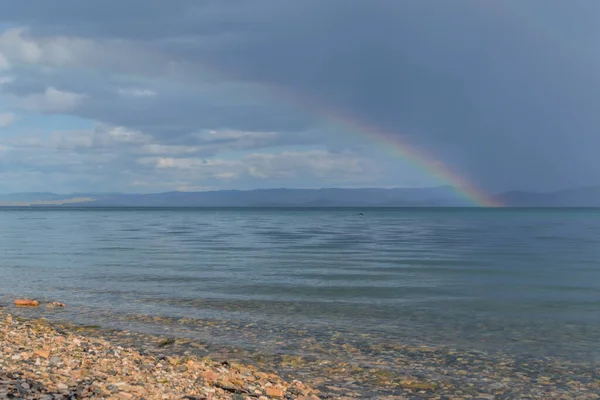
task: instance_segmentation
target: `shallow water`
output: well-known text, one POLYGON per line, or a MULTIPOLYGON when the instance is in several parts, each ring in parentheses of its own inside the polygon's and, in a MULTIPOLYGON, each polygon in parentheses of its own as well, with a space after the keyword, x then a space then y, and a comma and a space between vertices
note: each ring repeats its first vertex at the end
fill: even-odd
POLYGON ((302 341, 289 332, 303 330, 325 342, 339 332, 348 341, 376 343, 410 343, 504 352, 539 357, 554 356, 598 362, 600 354, 600 209, 320 209, 58 209, 0 208, 0 303, 10 303, 16 295, 68 303, 67 309, 54 312, 53 318, 151 333, 161 333, 288 352, 302 352, 302 341), (204 328, 206 320, 218 321, 219 333, 204 328), (250 334, 237 334, 242 327, 250 334))

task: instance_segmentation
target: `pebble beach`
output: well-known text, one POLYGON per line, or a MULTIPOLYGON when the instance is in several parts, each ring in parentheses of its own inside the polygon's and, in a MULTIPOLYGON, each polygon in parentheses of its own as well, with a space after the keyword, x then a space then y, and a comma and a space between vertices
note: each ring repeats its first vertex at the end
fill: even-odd
POLYGON ((369 363, 359 362, 363 350, 347 343, 337 350, 331 343, 329 357, 324 352, 322 358, 287 354, 268 357, 234 348, 209 349, 201 343, 194 346, 182 339, 50 322, 44 318, 26 318, 14 315, 5 309, 0 312, 0 398, 45 399, 237 399, 296 399, 300 400, 369 398, 405 400, 428 399, 448 400, 481 399, 491 400, 518 399, 600 399, 600 368, 594 365, 572 363, 556 359, 517 359, 504 354, 492 354, 427 347, 413 347, 401 344, 377 345, 379 353, 369 363), (330 357, 337 352, 339 359, 330 357))
POLYGON ((243 366, 226 362, 217 363, 208 359, 145 355, 134 349, 123 347, 102 339, 88 337, 53 326, 43 320, 24 320, 3 312, 0 317, 0 398, 51 399, 194 399, 270 399, 294 398, 309 400, 318 399, 317 392, 298 381, 288 382, 276 375, 261 372, 250 366, 243 366))

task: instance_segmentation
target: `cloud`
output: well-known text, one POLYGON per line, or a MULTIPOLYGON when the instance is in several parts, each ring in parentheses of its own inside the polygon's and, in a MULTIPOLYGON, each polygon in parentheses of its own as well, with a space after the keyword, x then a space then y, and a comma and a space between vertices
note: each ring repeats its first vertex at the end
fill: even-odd
POLYGON ((33 37, 30 30, 26 27, 8 29, 0 35, 0 53, 4 55, 5 59, 15 66, 24 65, 36 65, 50 67, 59 67, 96 65, 101 68, 105 66, 110 66, 111 62, 119 62, 114 59, 108 59, 109 65, 101 61, 107 54, 120 55, 124 56, 124 52, 132 49, 125 43, 121 42, 107 43, 70 36, 33 37))
POLYGON ((17 190, 23 185, 30 185, 37 181, 44 189, 50 181, 55 181, 54 191, 109 191, 113 190, 150 192, 157 191, 182 190, 187 191, 226 188, 279 187, 289 185, 299 187, 317 187, 323 184, 335 185, 369 182, 380 172, 371 160, 357 154, 319 150, 289 150, 253 151, 242 153, 232 159, 230 149, 244 147, 239 143, 253 133, 229 132, 219 135, 216 131, 210 134, 220 139, 204 137, 194 146, 161 144, 151 135, 121 127, 99 126, 91 130, 57 131, 0 138, 0 165, 3 171, 11 170, 14 176, 24 176, 12 186, 17 190), (84 188, 78 187, 86 181, 93 182, 93 187, 84 188), (221 137, 228 137, 224 143, 221 137))
POLYGON ((249 166, 248 173, 254 177, 263 178, 279 179, 283 180, 297 176, 299 174, 308 174, 318 178, 326 180, 333 179, 344 179, 354 178, 365 173, 366 169, 364 165, 364 161, 353 155, 333 153, 327 151, 317 150, 311 151, 287 151, 280 154, 250 154, 244 159, 249 166))
POLYGON ((9 76, 0 76, 0 87, 3 85, 11 83, 14 81, 14 78, 13 78, 9 76))
POLYGON ((155 91, 149 89, 127 88, 119 88, 117 92, 120 96, 127 97, 154 97, 158 95, 159 94, 155 91))
POLYGON ((5 128, 9 126, 14 122, 16 118, 15 114, 11 113, 0 113, 0 128, 5 128))
MULTIPOLYGON (((116 142, 106 129, 95 133, 70 150, 82 155, 101 150, 104 135, 122 166, 132 169, 118 178, 150 182, 138 174, 169 174, 182 168, 155 168, 137 161, 141 157, 181 160, 213 157, 223 162, 244 159, 244 167, 222 164, 227 173, 245 177, 247 186, 264 176, 294 183, 293 168, 309 172, 314 182, 326 183, 327 175, 339 177, 341 173, 316 153, 309 164, 293 153, 309 151, 353 151, 363 159, 371 158, 401 185, 412 172, 404 162, 382 157, 367 139, 357 138, 335 124, 335 115, 346 115, 369 129, 387 132, 446 164, 464 178, 491 191, 519 188, 543 190, 600 182, 600 161, 595 151, 600 145, 598 105, 600 101, 597 48, 599 4, 584 1, 482 2, 463 0, 446 3, 341 0, 328 2, 309 0, 282 3, 271 0, 247 2, 133 0, 126 2, 107 1, 83 7, 75 0, 57 2, 5 0, 0 20, 10 27, 0 32, 0 70, 9 71, 14 80, 2 83, 1 101, 13 101, 33 113, 62 114, 103 126, 116 127, 143 134, 143 142, 116 142), (276 155, 286 151, 287 163, 276 155), (282 168, 279 179, 271 170, 282 168), (577 19, 577 27, 566 23, 577 19)), ((425 183, 441 183, 425 176, 425 183)))
POLYGON ((167 144, 150 134, 120 126, 97 125, 94 129, 55 131, 34 135, 22 135, 8 139, 0 140, 0 143, 7 144, 14 148, 24 148, 50 152, 57 151, 75 151, 83 155, 90 152, 107 151, 124 154, 131 157, 144 156, 159 156, 202 155, 206 157, 210 157, 231 151, 250 150, 258 148, 264 148, 266 144, 265 140, 276 140, 278 134, 269 132, 241 132, 227 131, 222 135, 215 131, 205 134, 199 134, 195 141, 188 144, 167 144), (228 137, 224 141, 223 137, 228 137))
POLYGON ((39 93, 28 95, 20 99, 19 105, 28 111, 36 111, 44 113, 62 113, 74 111, 84 100, 86 96, 82 94, 59 90, 53 87, 48 87, 43 93, 39 93))
POLYGON ((345 180, 364 175, 368 169, 368 162, 355 155, 345 154, 337 154, 321 150, 313 150, 309 151, 285 151, 277 153, 251 153, 238 160, 210 159, 183 157, 143 157, 138 160, 141 165, 157 169, 193 171, 195 175, 203 179, 238 180, 250 177, 262 180, 284 181, 295 180, 299 178, 316 178, 328 180, 345 180))
POLYGON ((27 31, 24 27, 16 29, 9 29, 0 35, 0 51, 6 59, 16 64, 20 63, 33 64, 44 62, 56 65, 63 65, 70 60, 70 53, 65 45, 60 43, 66 39, 58 39, 41 44, 26 37, 27 31))

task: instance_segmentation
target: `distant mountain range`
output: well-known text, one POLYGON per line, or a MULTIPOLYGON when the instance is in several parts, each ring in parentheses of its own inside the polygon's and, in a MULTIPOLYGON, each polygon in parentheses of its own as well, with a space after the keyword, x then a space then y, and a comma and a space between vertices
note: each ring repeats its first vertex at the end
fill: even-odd
POLYGON ((503 204, 515 207, 600 207, 600 186, 588 186, 545 193, 541 193, 518 191, 511 191, 498 196, 499 201, 503 204))
MULTIPOLYGON (((472 206, 472 203, 459 194, 452 186, 443 186, 431 188, 406 188, 388 189, 374 188, 352 189, 262 189, 242 191, 238 190, 227 190, 196 192, 170 192, 150 194, 98 193, 76 193, 63 195, 54 193, 21 193, 0 195, 0 206, 49 206, 53 205, 87 207, 211 207, 453 207, 472 206)), ((512 207, 600 207, 600 186, 594 186, 544 193, 517 191, 508 192, 498 195, 497 199, 504 205, 512 207)))

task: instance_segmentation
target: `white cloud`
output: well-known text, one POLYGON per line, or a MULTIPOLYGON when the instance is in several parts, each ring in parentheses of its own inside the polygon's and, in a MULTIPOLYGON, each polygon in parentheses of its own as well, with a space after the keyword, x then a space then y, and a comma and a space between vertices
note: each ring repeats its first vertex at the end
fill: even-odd
POLYGON ((248 171, 249 175, 259 178, 280 179, 292 178, 308 174, 314 177, 325 179, 335 178, 336 179, 345 179, 364 172, 364 168, 362 160, 354 155, 339 153, 332 153, 322 150, 313 150, 311 151, 287 151, 280 153, 256 153, 248 155, 244 159, 248 166, 248 171))
POLYGON ((274 144, 280 136, 278 132, 245 131, 235 130, 211 130, 198 133, 193 136, 201 141, 201 143, 206 143, 206 148, 211 148, 217 153, 222 150, 244 150, 267 146, 274 144))
POLYGON ((148 142, 151 139, 146 135, 141 132, 133 130, 123 127, 111 127, 105 130, 106 136, 110 137, 110 142, 123 143, 127 143, 140 144, 148 142))
POLYGON ((54 149, 69 150, 82 150, 89 149, 94 151, 115 149, 125 153, 128 150, 134 149, 149 142, 151 138, 141 132, 132 130, 122 127, 100 127, 95 130, 70 131, 54 132, 50 135, 50 141, 44 142, 46 146, 54 149))
POLYGON ((366 182, 377 174, 369 160, 350 153, 334 153, 323 150, 264 152, 251 153, 236 159, 228 159, 216 157, 202 158, 192 154, 197 150, 202 150, 204 146, 163 145, 150 135, 122 127, 101 126, 92 130, 67 131, 44 133, 33 133, 26 136, 0 138, 0 165, 9 165, 16 171, 37 171, 50 179, 55 179, 55 173, 73 177, 72 182, 64 182, 77 186, 84 182, 102 181, 103 190, 122 190, 129 191, 133 188, 138 188, 145 192, 166 191, 170 190, 195 191, 244 186, 251 182, 255 185, 278 185, 291 186, 304 185, 317 177, 321 183, 331 182, 335 185, 343 185, 347 182, 366 182))
POLYGON ((138 154, 153 156, 163 156, 167 157, 184 156, 193 154, 214 155, 233 150, 241 151, 269 145, 280 135, 276 132, 257 132, 247 131, 225 130, 218 131, 213 130, 209 132, 204 132, 200 134, 192 135, 192 138, 197 140, 195 144, 187 145, 164 144, 156 142, 148 142, 135 151, 138 154))
POLYGON ((39 154, 47 153, 66 152, 81 153, 82 156, 87 156, 91 152, 99 153, 104 152, 126 154, 134 153, 138 149, 151 141, 151 137, 140 132, 121 127, 114 127, 100 126, 93 130, 83 130, 57 131, 34 135, 23 135, 8 139, 0 140, 0 144, 6 145, 13 149, 28 151, 32 151, 39 154))
POLYGON ((162 157, 146 157, 139 160, 143 164, 150 165, 157 168, 195 169, 205 169, 215 167, 234 167, 239 165, 239 161, 226 161, 218 159, 211 159, 207 160, 200 158, 184 158, 162 157))
POLYGON ((49 87, 42 93, 28 95, 21 98, 20 105, 27 110, 49 113, 60 113, 72 111, 80 105, 85 98, 85 95, 66 91, 62 91, 53 87, 49 87))
POLYGON ((11 83, 14 81, 14 78, 10 76, 0 76, 0 86, 11 83))
POLYGON ((251 131, 229 130, 210 130, 195 135, 202 140, 209 141, 239 139, 247 138, 252 139, 272 138, 278 135, 277 132, 263 132, 251 131))
POLYGON ((0 35, 0 51, 9 59, 15 62, 34 63, 41 61, 43 54, 42 48, 32 40, 25 37, 27 29, 23 28, 14 28, 6 31, 0 35))
POLYGON ((9 126, 15 121, 16 117, 13 113, 0 113, 0 128, 5 128, 9 126))
POLYGON ((63 66, 71 64, 77 61, 78 55, 91 54, 94 49, 94 42, 86 39, 74 38, 61 36, 46 38, 35 38, 31 36, 28 28, 22 27, 5 30, 0 36, 0 52, 4 54, 8 61, 14 64, 42 64, 52 66, 63 66))
MULTIPOLYGON (((262 132, 250 132, 246 135, 239 134, 237 139, 224 142, 217 140, 210 142, 205 142, 198 140, 196 144, 166 144, 146 133, 121 126, 108 126, 100 125, 94 129, 86 130, 52 131, 44 135, 26 135, 3 142, 19 148, 32 148, 49 151, 58 150, 65 150, 82 152, 112 150, 132 158, 143 157, 147 160, 156 160, 163 159, 166 167, 173 160, 174 166, 185 168, 193 168, 201 159, 193 157, 201 154, 207 157, 233 150, 239 150, 253 148, 248 138, 263 137, 262 132)), ((267 138, 272 135, 263 135, 267 138)))
MULTIPOLYGON (((6 30, 0 34, 0 54, 3 54, 9 66, 30 65, 49 68, 64 67, 72 67, 115 72, 135 73, 137 75, 148 75, 153 76, 176 72, 178 64, 162 54, 138 42, 120 39, 91 40, 86 38, 67 36, 51 36, 41 37, 32 35, 30 30, 26 27, 19 27, 6 30)), ((149 93, 136 93, 144 95, 149 93)))
POLYGON ((155 91, 149 89, 129 88, 119 88, 117 91, 120 96, 125 97, 154 97, 158 95, 159 94, 155 91))
POLYGON ((327 180, 332 179, 351 179, 363 174, 367 171, 364 160, 354 155, 348 154, 331 153, 323 150, 312 150, 310 151, 286 151, 278 153, 254 153, 237 160, 207 159, 188 157, 142 157, 137 160, 142 165, 162 170, 164 169, 194 171, 195 175, 204 179, 211 179, 233 180, 245 177, 251 177, 260 179, 283 180, 307 177, 316 177, 327 180))
POLYGON ((172 145, 168 145, 155 143, 150 143, 143 146, 140 150, 141 153, 155 155, 175 155, 196 153, 204 151, 209 149, 207 147, 199 146, 172 145))

